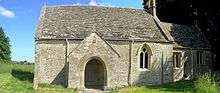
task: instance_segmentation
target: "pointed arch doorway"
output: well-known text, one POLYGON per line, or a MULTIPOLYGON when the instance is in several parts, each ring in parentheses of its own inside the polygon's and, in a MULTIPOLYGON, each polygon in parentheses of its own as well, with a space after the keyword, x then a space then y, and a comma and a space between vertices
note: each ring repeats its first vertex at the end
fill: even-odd
POLYGON ((105 65, 101 60, 95 59, 91 59, 93 60, 88 61, 86 64, 84 75, 84 80, 85 88, 94 89, 104 90, 104 88, 106 85, 106 77, 107 73, 105 65))

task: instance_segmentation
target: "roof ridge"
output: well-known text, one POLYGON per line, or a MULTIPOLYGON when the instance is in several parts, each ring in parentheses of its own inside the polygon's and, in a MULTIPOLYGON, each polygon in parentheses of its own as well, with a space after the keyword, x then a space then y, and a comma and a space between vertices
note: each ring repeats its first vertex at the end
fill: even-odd
MULTIPOLYGON (((47 5, 44 7, 49 8, 62 7, 93 7, 106 8, 120 9, 125 9, 136 10, 140 10, 144 11, 144 9, 135 8, 121 7, 114 6, 114 7, 102 5, 93 6, 84 4, 77 5, 79 4, 65 4, 67 5, 64 4, 62 5, 47 5)), ((146 13, 147 13, 147 12, 146 11, 146 13)))

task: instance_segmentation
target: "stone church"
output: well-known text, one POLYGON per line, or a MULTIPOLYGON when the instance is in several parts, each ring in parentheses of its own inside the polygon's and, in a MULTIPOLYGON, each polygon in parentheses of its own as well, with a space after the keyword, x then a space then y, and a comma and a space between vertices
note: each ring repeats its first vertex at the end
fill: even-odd
POLYGON ((151 4, 152 6, 149 12, 139 9, 121 8, 97 6, 82 6, 72 5, 50 6, 45 6, 42 8, 35 36, 35 64, 34 87, 35 89, 40 84, 46 83, 51 84, 59 84, 69 88, 80 89, 86 89, 88 88, 106 90, 130 85, 147 84, 160 84, 169 82, 173 82, 184 79, 191 79, 196 77, 201 73, 211 70, 211 55, 209 43, 202 33, 195 27, 163 22, 162 22, 157 18, 156 13, 155 4, 151 4))

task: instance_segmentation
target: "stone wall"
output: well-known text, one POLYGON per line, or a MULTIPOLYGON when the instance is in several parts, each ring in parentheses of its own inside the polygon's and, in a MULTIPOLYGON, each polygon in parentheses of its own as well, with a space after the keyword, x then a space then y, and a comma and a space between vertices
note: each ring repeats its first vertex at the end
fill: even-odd
MULTIPOLYGON (((106 88, 112 88, 119 87, 124 85, 128 85, 127 82, 127 75, 128 70, 127 61, 121 60, 121 58, 125 56, 124 54, 120 54, 116 49, 109 45, 109 43, 108 43, 98 36, 97 34, 93 33, 82 41, 81 42, 81 43, 72 50, 71 48, 70 51, 72 51, 69 56, 69 78, 68 87, 71 88, 85 88, 84 83, 84 70, 87 62, 93 59, 101 60, 106 67, 107 73, 107 77, 106 81, 107 83, 105 87, 106 88)), ((127 49, 125 48, 120 48, 123 49, 127 49)), ((125 53, 126 55, 126 51, 124 51, 125 53)))
POLYGON ((35 65, 35 83, 37 80, 37 83, 45 83, 60 84, 66 86, 67 81, 66 74, 65 54, 65 45, 66 47, 65 41, 47 40, 49 41, 37 41, 36 44, 35 49, 36 47, 35 58, 35 65))
POLYGON ((211 58, 212 60, 211 56, 211 52, 208 50, 192 50, 192 54, 193 56, 192 60, 193 64, 193 76, 194 78, 198 78, 200 75, 211 71, 211 62, 212 62, 211 58), (198 65, 197 62, 197 52, 199 51, 203 52, 202 55, 203 55, 203 59, 202 59, 204 63, 205 64, 202 64, 198 65))
POLYGON ((178 81, 184 79, 184 73, 186 76, 185 78, 191 78, 192 74, 192 66, 191 55, 191 51, 188 49, 175 49, 174 52, 178 52, 181 53, 180 63, 180 67, 175 67, 173 68, 174 72, 173 71, 174 77, 174 81, 178 81))
POLYGON ((115 88, 129 85, 130 84, 159 84, 173 81, 172 80, 172 48, 173 50, 172 44, 164 43, 142 42, 120 41, 105 41, 95 33, 94 33, 89 36, 83 40, 67 40, 69 41, 61 40, 55 40, 37 41, 36 46, 36 72, 35 77, 38 83, 56 83, 61 84, 70 88, 79 88, 77 89, 85 88, 84 83, 84 70, 87 62, 93 59, 96 59, 102 62, 105 66, 107 74, 106 77, 106 84, 105 88, 115 88), (151 58, 150 60, 149 69, 144 70, 139 68, 139 51, 143 44, 147 44, 150 48, 152 52, 151 58))
POLYGON ((199 50, 179 49, 181 50, 175 49, 173 51, 173 45, 168 43, 143 42, 121 41, 106 41, 100 37, 95 33, 94 33, 89 36, 83 40, 42 40, 36 41, 36 56, 35 77, 34 79, 35 85, 39 83, 49 83, 60 84, 66 86, 70 88, 85 88, 84 83, 84 70, 87 62, 93 59, 96 59, 102 62, 107 73, 105 77, 106 81, 105 88, 115 88, 129 85, 144 84, 159 84, 168 82, 177 81, 183 79, 184 74, 192 75, 192 77, 197 77, 199 74, 199 72, 206 72, 210 70, 211 52, 207 50, 199 50), (148 69, 140 69, 139 51, 144 44, 145 44, 149 47, 152 54, 150 57, 150 63, 148 69), (173 52, 182 52, 181 67, 177 69, 175 67, 173 70, 173 52), (198 66, 195 61, 197 61, 196 56, 197 51, 203 51, 204 60, 205 64, 198 66), (187 63, 187 65, 183 64, 187 63))
POLYGON ((184 79, 191 79, 196 78, 200 75, 208 72, 211 71, 211 52, 209 50, 195 49, 175 49, 174 51, 176 52, 180 52, 182 54, 181 61, 181 67, 177 68, 174 68, 174 81, 178 81, 184 79), (203 55, 202 59, 204 63, 205 64, 200 64, 202 65, 197 64, 197 52, 199 51, 203 52, 202 56, 203 55))
POLYGON ((171 82, 172 80, 172 54, 173 48, 171 44, 155 43, 138 42, 134 42, 132 45, 132 55, 131 68, 132 66, 131 73, 131 80, 132 84, 159 84, 167 82, 171 82), (142 46, 143 44, 147 44, 150 48, 152 52, 152 54, 150 60, 149 68, 144 70, 139 68, 139 50, 142 46), (163 68, 161 67, 163 66, 163 68), (163 62, 163 65, 162 64, 163 62), (163 73, 162 71, 163 70, 163 73))

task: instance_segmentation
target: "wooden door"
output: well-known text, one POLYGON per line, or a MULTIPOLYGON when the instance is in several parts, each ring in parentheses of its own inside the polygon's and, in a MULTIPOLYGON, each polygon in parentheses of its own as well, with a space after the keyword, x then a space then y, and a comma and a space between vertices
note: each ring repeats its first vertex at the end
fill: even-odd
POLYGON ((86 65, 85 72, 85 87, 88 88, 92 88, 99 89, 103 87, 104 83, 104 72, 103 74, 104 69, 102 63, 97 60, 93 60, 89 61, 86 65))

